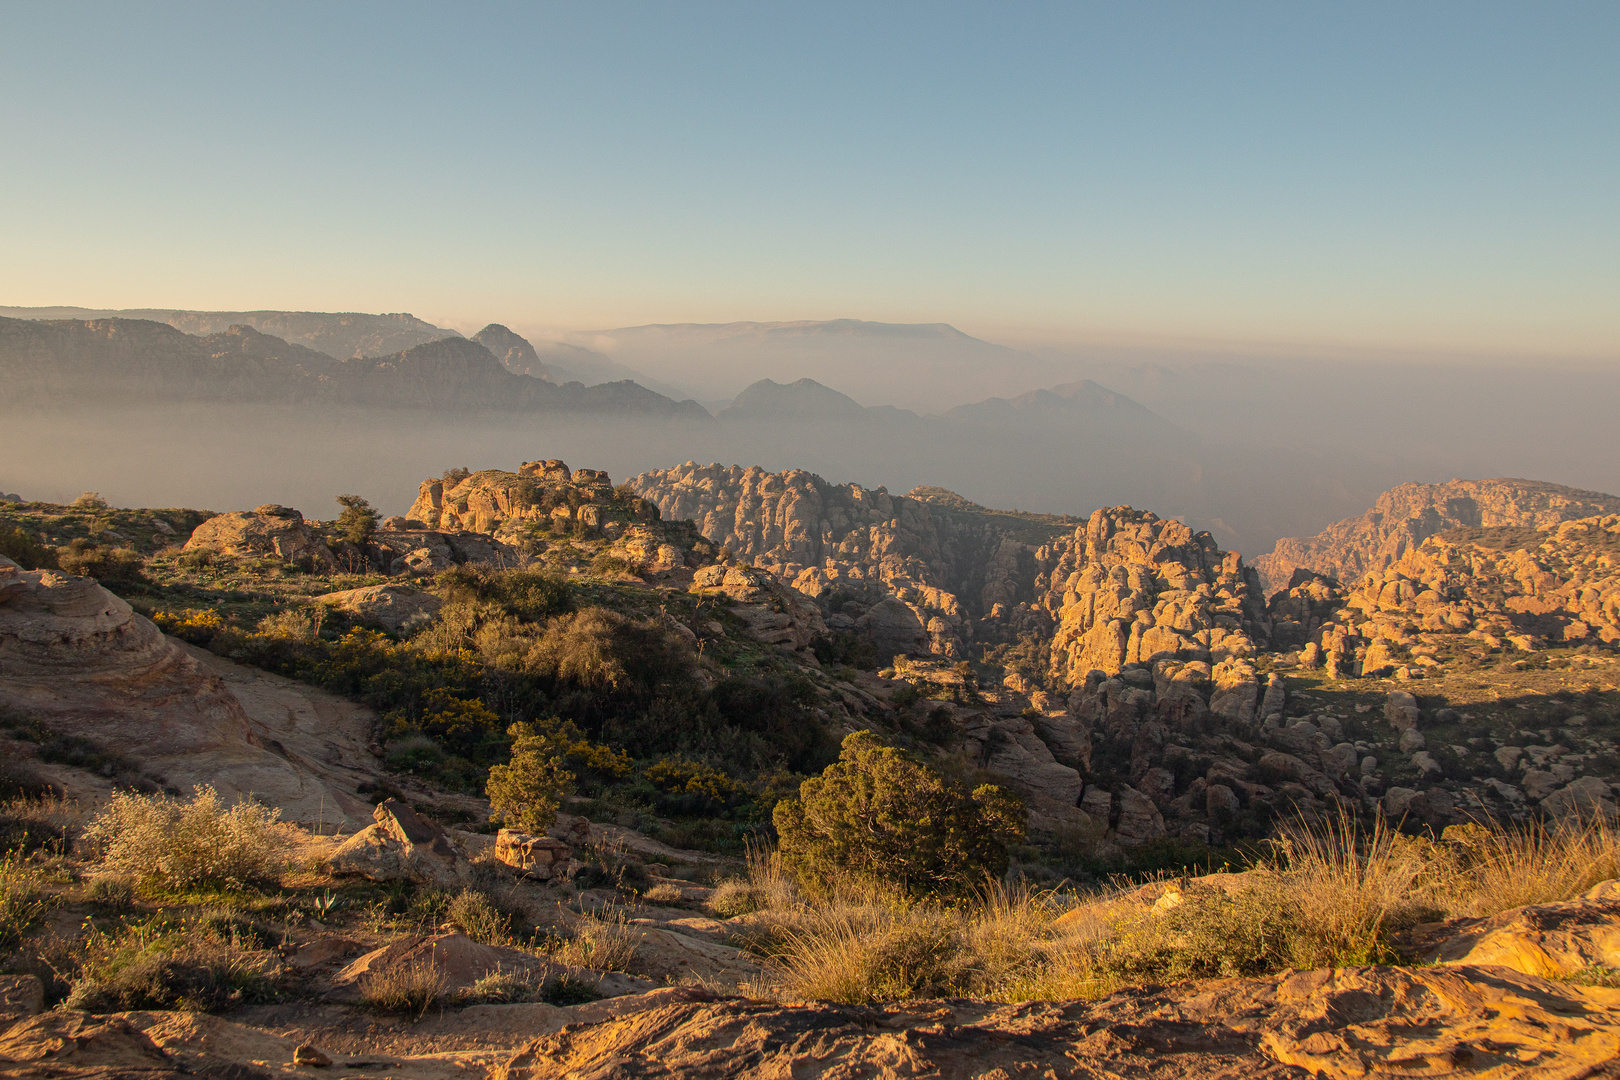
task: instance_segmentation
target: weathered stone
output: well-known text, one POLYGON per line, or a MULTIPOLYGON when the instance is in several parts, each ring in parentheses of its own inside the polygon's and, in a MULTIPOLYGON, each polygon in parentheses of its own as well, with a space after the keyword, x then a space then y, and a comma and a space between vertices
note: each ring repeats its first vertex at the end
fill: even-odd
POLYGON ((502 863, 520 871, 525 875, 547 881, 555 876, 557 870, 566 865, 572 857, 572 849, 566 844, 556 839, 503 828, 498 831, 495 846, 495 858, 502 863))
POLYGON ((433 594, 403 584, 383 584, 323 594, 316 598, 320 602, 351 613, 363 621, 374 622, 391 632, 399 632, 430 621, 442 606, 443 601, 433 594))
POLYGON ((471 865, 444 831, 404 803, 390 797, 378 804, 374 812, 374 824, 360 831, 340 845, 328 859, 333 873, 353 875, 379 881, 408 881, 448 888, 468 882, 472 876, 471 865))
POLYGON ((273 556, 289 562, 302 562, 328 569, 333 565, 332 552, 305 523, 300 511, 272 504, 258 507, 253 511, 220 514, 205 521, 194 530, 184 546, 187 551, 206 550, 232 556, 273 556))

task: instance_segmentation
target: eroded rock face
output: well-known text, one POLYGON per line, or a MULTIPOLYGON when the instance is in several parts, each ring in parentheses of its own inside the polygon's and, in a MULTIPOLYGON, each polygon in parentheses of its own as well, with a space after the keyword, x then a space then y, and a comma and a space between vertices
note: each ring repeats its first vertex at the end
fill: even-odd
POLYGON ((210 783, 229 801, 250 796, 283 809, 291 820, 316 820, 324 805, 327 823, 344 821, 341 795, 309 770, 266 747, 267 738, 223 680, 209 672, 182 646, 93 580, 45 570, 27 571, 0 557, 0 703, 40 720, 56 733, 80 737, 135 764, 147 786, 188 792, 194 784, 210 783))
POLYGON ((233 556, 271 556, 291 562, 306 562, 325 568, 333 565, 332 551, 305 523, 302 514, 298 510, 267 503, 250 512, 232 512, 218 515, 205 521, 195 529, 185 544, 185 551, 207 550, 233 556))
POLYGON ((700 568, 694 575, 690 591, 698 594, 724 596, 734 603, 733 611, 744 623, 750 636, 764 643, 778 645, 793 649, 803 649, 826 628, 818 608, 803 596, 784 586, 768 572, 750 566, 727 566, 716 564, 700 568))
POLYGON ((1299 657, 1308 667, 1325 666, 1334 677, 1410 676, 1441 665, 1436 646, 1468 637, 1489 648, 1533 652, 1550 644, 1620 643, 1620 569, 1609 554, 1620 541, 1620 514, 1561 522, 1533 529, 1512 527, 1455 530, 1428 537, 1390 565, 1366 574, 1344 588, 1321 586, 1321 599, 1310 599, 1309 622, 1301 622, 1297 588, 1273 598, 1271 610, 1277 620, 1286 609, 1304 644, 1299 657))
POLYGON ((1041 603, 1059 621, 1051 648, 1051 673, 1063 685, 1080 686, 1093 669, 1111 675, 1129 664, 1151 664, 1164 659, 1215 663, 1250 656, 1268 640, 1269 627, 1256 573, 1243 565, 1240 555, 1221 551, 1208 533, 1195 533, 1183 523, 1125 507, 1095 511, 1086 525, 1067 538, 1035 553, 1038 562, 1052 566, 1036 582, 1044 586, 1041 603))
POLYGON ((968 1001, 920 1002, 901 1008, 812 1004, 793 1006, 740 999, 681 1002, 544 1036, 521 1049, 494 1075, 502 1080, 649 1076, 711 1080, 765 1076, 937 1077, 946 1080, 1017 1075, 1288 1078, 1310 1075, 1332 1080, 1413 1074, 1415 1062, 1426 1076, 1589 1075, 1620 1053, 1620 992, 1555 983, 1501 969, 1471 968, 1351 968, 1124 990, 1101 1000, 998 1005, 968 1001))
POLYGON ((1281 589, 1299 567, 1348 583, 1392 565, 1429 537, 1450 529, 1473 527, 1503 527, 1538 528, 1580 518, 1620 513, 1620 498, 1543 482, 1509 479, 1475 481, 1455 480, 1442 484, 1407 483, 1381 494, 1373 507, 1363 515, 1335 523, 1312 538, 1282 538, 1272 552, 1258 558, 1255 565, 1269 589, 1281 589))
POLYGON ((802 469, 775 473, 756 467, 687 464, 645 473, 629 481, 629 487, 658 506, 665 519, 691 519, 706 538, 812 598, 838 598, 842 613, 874 636, 881 655, 932 653, 958 659, 967 657, 968 643, 986 636, 1003 637, 1027 626, 1013 624, 1019 608, 1030 609, 1037 570, 1033 546, 1008 534, 1023 521, 994 522, 983 510, 942 489, 918 489, 906 497, 853 484, 836 485, 802 469))

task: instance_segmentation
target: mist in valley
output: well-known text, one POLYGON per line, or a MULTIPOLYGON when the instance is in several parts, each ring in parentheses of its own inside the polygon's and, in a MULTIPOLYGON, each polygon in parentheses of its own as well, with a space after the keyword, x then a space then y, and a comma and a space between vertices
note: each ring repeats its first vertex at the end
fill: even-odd
MULTIPOLYGON (((1094 378, 1098 386, 1072 397, 1028 395, 930 414, 869 406, 781 386, 749 408, 718 409, 715 420, 637 415, 418 410, 173 402, 87 407, 14 404, 0 416, 0 489, 30 499, 64 502, 89 489, 119 505, 184 506, 222 511, 276 502, 316 517, 333 517, 338 493, 360 493, 388 514, 406 510, 422 480, 452 467, 513 469, 520 461, 549 458, 608 471, 614 480, 688 461, 809 469, 830 481, 904 492, 919 484, 938 485, 987 506, 1083 515, 1100 506, 1131 504, 1211 530, 1223 546, 1258 556, 1283 536, 1307 535, 1367 508, 1381 491, 1404 482, 1514 475, 1607 492, 1620 491, 1620 462, 1612 451, 1611 419, 1620 405, 1620 377, 1599 365, 1112 357, 1069 355, 1052 359, 1065 376, 1094 378)), ((986 375, 957 385, 948 363, 938 369, 941 392, 968 394, 986 375)), ((846 371, 852 397, 871 401, 879 382, 863 382, 846 371)), ((831 378, 822 366, 802 373, 831 378)))

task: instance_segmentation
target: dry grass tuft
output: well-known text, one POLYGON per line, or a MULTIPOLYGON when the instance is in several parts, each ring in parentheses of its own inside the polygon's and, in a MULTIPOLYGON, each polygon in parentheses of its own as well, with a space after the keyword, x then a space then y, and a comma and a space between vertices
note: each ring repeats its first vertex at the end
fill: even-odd
POLYGON ((0 856, 0 950, 8 950, 17 943, 28 930, 48 912, 52 903, 39 871, 14 855, 0 856))
POLYGON ((558 962, 595 971, 629 971, 636 957, 643 934, 626 922, 621 910, 603 917, 587 915, 576 917, 571 928, 571 936, 553 948, 551 954, 558 962))
POLYGON ((180 886, 211 882, 235 886, 276 881, 287 866, 292 843, 279 823, 279 812, 246 800, 228 807, 211 786, 200 786, 189 801, 115 791, 109 804, 84 830, 84 838, 101 849, 103 865, 111 871, 156 878, 180 886))
POLYGON ((722 918, 731 918, 764 910, 788 910, 800 905, 801 897, 796 884, 783 868, 780 857, 775 851, 751 846, 747 853, 747 871, 745 876, 726 880, 719 883, 710 899, 710 908, 722 918))
POLYGON ((444 998, 449 988, 448 980, 430 960, 390 967, 365 980, 360 989, 361 999, 369 1006, 383 1012, 421 1015, 444 998))
POLYGON ((1485 916, 1520 906, 1572 899, 1604 880, 1620 878, 1620 829, 1601 818, 1587 822, 1570 820, 1550 825, 1534 822, 1527 824, 1453 827, 1445 832, 1452 844, 1464 884, 1449 913, 1462 915, 1485 916))

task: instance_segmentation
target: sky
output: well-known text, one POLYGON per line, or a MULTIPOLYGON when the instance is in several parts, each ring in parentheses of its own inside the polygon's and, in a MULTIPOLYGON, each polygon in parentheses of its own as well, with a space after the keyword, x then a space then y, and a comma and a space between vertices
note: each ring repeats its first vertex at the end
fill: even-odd
POLYGON ((1620 3, 1435 3, 796 4, 0 3, 0 305, 402 311, 467 330, 489 321, 566 331, 661 322, 843 318, 951 324, 1003 343, 1165 342, 1620 359, 1620 3))

